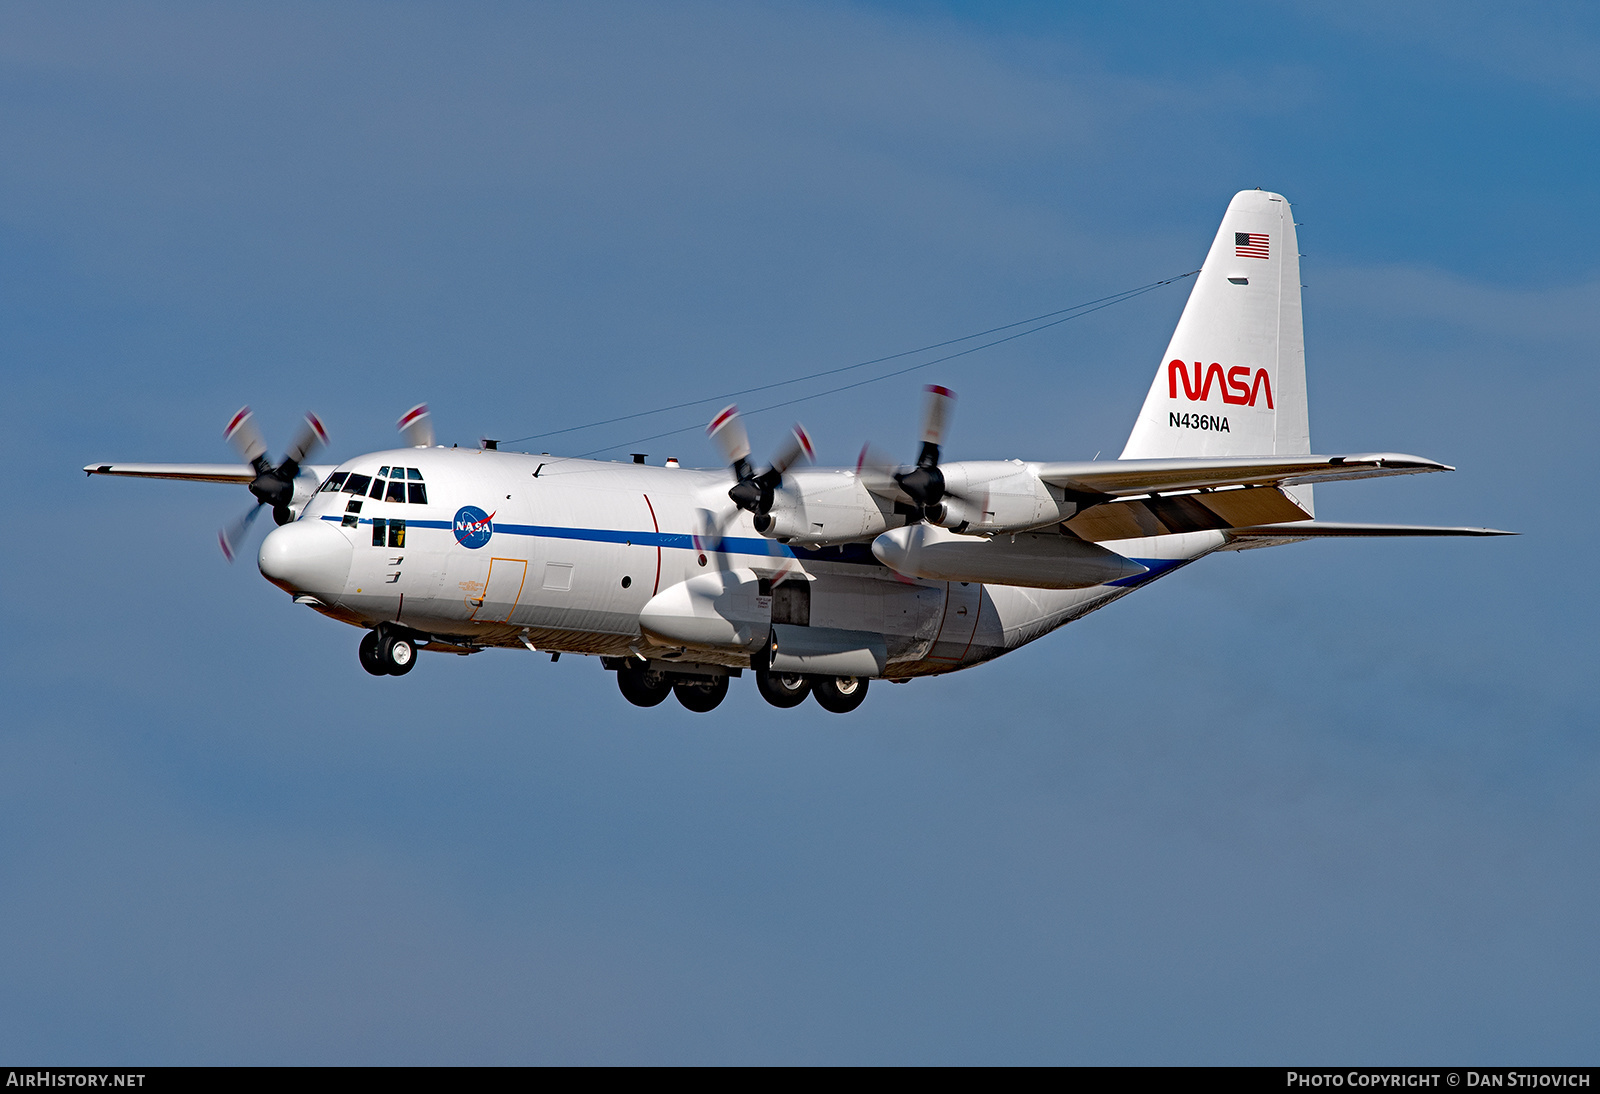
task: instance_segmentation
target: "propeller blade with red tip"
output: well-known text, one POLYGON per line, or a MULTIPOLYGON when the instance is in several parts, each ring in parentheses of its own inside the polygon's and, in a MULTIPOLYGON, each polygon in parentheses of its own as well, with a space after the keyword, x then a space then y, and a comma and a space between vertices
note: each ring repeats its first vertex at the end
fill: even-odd
POLYGON ((736 405, 730 405, 716 415, 707 427, 707 435, 722 448, 727 463, 737 469, 743 464, 747 464, 751 449, 749 444, 748 435, 741 419, 736 405))
POLYGON ((431 447, 435 442, 434 434, 431 422, 431 415, 427 404, 423 403, 415 406, 406 412, 397 423, 397 428, 402 434, 407 444, 414 447, 431 447))
POLYGON ((950 389, 936 385, 927 385, 925 389, 926 397, 922 440, 925 445, 942 446, 943 437, 956 396, 950 389))
POLYGON ((815 457, 813 445, 803 426, 795 424, 785 445, 774 458, 770 470, 780 476, 798 461, 813 462, 815 457))
POLYGON ((264 506, 263 504, 257 504, 219 531, 219 544, 228 562, 232 563, 235 559, 238 547, 246 537, 253 522, 264 506))
POLYGON ((300 430, 287 450, 284 462, 280 467, 286 467, 292 464, 296 467, 312 452, 327 443, 328 437, 325 429, 319 419, 312 412, 307 412, 300 430))
POLYGON ((224 436, 241 454, 247 463, 254 465, 265 457, 267 446, 259 428, 255 423, 251 409, 247 405, 238 411, 230 421, 225 429, 224 436))

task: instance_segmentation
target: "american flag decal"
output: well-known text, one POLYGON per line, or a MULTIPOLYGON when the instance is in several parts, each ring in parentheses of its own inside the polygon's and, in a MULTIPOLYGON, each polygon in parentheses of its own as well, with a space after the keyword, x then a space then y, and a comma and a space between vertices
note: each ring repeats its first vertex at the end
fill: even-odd
POLYGON ((1269 238, 1267 234, 1236 232, 1235 237, 1236 257, 1243 257, 1268 259, 1269 238))

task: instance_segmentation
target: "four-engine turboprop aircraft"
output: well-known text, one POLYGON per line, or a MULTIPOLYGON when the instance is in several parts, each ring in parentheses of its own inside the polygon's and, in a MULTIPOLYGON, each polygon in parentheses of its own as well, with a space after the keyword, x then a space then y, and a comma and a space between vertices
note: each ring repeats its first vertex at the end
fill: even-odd
POLYGON ((249 466, 90 464, 87 473, 246 483, 259 504, 221 536, 228 557, 261 506, 270 506, 278 523, 259 548, 259 571, 304 606, 364 630, 359 662, 374 675, 405 675, 419 650, 469 654, 491 647, 599 655, 630 703, 653 706, 672 692, 689 710, 711 711, 746 668, 769 703, 790 708, 811 695, 830 712, 858 707, 872 678, 901 682, 973 666, 1020 647, 1206 554, 1324 537, 1506 534, 1487 529, 1332 523, 1314 519, 1314 483, 1451 469, 1431 460, 1389 453, 1310 455, 1296 235, 1289 205, 1279 194, 1249 191, 1234 196, 1119 460, 1094 462, 940 461, 950 392, 930 387, 923 446, 914 466, 898 469, 865 451, 854 469, 801 468, 811 449, 803 429, 766 469, 752 467, 744 428, 730 406, 709 427, 734 472, 685 469, 435 446, 425 406, 400 419, 408 447, 367 454, 329 468, 303 464, 326 434, 313 416, 277 466, 246 409, 226 430, 249 466))

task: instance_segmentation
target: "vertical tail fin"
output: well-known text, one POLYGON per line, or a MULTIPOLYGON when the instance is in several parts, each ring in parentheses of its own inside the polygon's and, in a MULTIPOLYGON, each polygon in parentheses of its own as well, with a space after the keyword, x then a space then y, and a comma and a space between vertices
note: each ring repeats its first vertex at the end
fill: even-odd
MULTIPOLYGON (((1256 190, 1240 192, 1231 201, 1122 455, 1121 459, 1310 453, 1297 240, 1290 205, 1281 195, 1256 190)), ((1308 487, 1301 505, 1310 505, 1308 487)))

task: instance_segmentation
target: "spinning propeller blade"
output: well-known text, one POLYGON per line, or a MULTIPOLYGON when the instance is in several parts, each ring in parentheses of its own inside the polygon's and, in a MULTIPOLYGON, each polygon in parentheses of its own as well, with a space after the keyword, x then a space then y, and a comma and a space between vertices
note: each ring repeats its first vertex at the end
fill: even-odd
POLYGON ((299 464, 311 453, 327 443, 328 438, 324 427, 314 414, 308 412, 298 432, 286 452, 285 459, 280 469, 294 464, 297 473, 299 464))
POLYGON ((789 439, 765 471, 756 472, 748 459, 751 450, 747 434, 736 406, 730 405, 713 418, 706 433, 721 446, 737 481, 727 494, 736 507, 754 514, 758 531, 763 530, 783 476, 797 461, 814 459, 814 447, 803 426, 795 424, 789 439))
POLYGON ((897 470, 868 445, 863 448, 856 470, 867 489, 876 496, 916 507, 916 520, 942 524, 949 514, 947 507, 941 504, 945 497, 969 499, 950 489, 939 467, 941 448, 955 400, 954 392, 941 386, 927 385, 921 446, 915 466, 908 470, 897 470))
POLYGON ((858 458, 856 473, 870 493, 894 502, 909 503, 911 499, 901 488, 895 477, 898 468, 890 462, 882 452, 874 448, 870 443, 864 445, 858 458))
POLYGON ((406 412, 397 423, 397 428, 402 434, 407 444, 414 447, 432 447, 435 441, 429 408, 426 404, 419 404, 406 412))
POLYGON ((219 543, 228 562, 233 563, 239 545, 247 535, 250 528, 263 506, 259 503, 219 531, 219 543))
POLYGON ((921 447, 915 468, 908 472, 898 474, 894 477, 908 496, 926 512, 932 506, 937 505, 946 492, 944 478, 938 467, 942 439, 955 395, 948 389, 935 385, 928 385, 921 447))
POLYGON ((751 451, 746 430, 740 418, 736 405, 730 405, 716 415, 708 425, 707 435, 722 448, 727 462, 739 473, 741 466, 748 468, 748 458, 751 451))
POLYGON ((248 405, 231 419, 223 435, 248 461, 256 473, 248 488, 257 501, 257 506, 219 531, 219 543, 226 558, 232 562, 240 545, 263 506, 271 506, 275 521, 281 525, 293 519, 294 484, 303 460, 328 441, 327 432, 318 418, 309 412, 289 447, 282 462, 275 466, 267 458, 267 445, 248 405))
POLYGON ((259 473, 264 462, 267 447, 260 430, 254 421, 253 413, 249 407, 245 406, 231 419, 225 430, 224 436, 241 454, 246 462, 256 466, 259 473))

